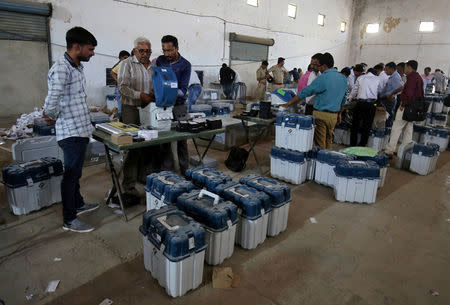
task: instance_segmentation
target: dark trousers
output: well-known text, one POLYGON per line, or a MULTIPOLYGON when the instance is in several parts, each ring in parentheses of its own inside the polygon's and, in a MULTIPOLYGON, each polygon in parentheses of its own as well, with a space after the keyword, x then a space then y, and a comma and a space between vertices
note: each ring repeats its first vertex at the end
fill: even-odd
POLYGON ((84 200, 80 193, 80 186, 79 181, 82 175, 82 169, 89 138, 83 137, 70 137, 62 140, 58 141, 58 145, 62 148, 64 155, 64 172, 61 184, 61 193, 63 208, 63 218, 64 222, 70 222, 76 218, 76 210, 84 205, 84 200))
MULTIPOLYGON (((158 146, 151 146, 138 149, 132 149, 127 151, 123 163, 123 180, 122 184, 124 193, 134 192, 136 182, 138 181, 145 182, 146 175, 159 170, 159 165, 156 159, 159 153, 159 149, 158 146)), ((126 105, 122 105, 122 122, 128 124, 133 124, 140 125, 139 111, 136 106, 126 105)))
POLYGON ((232 99, 233 87, 233 83, 227 83, 229 84, 224 84, 222 85, 223 89, 223 92, 227 100, 228 99, 232 99))
POLYGON ((372 125, 376 110, 375 104, 375 100, 367 101, 369 100, 359 100, 357 103, 353 113, 353 119, 351 131, 350 145, 353 146, 363 146, 363 147, 367 145, 369 135, 372 125), (357 142, 358 131, 362 132, 361 133, 361 139, 359 145, 357 142))
MULTIPOLYGON (((184 176, 186 171, 189 167, 189 158, 187 140, 177 141, 177 153, 179 164, 181 174, 184 176)), ((160 146, 160 155, 163 159, 162 164, 162 170, 168 170, 173 171, 175 166, 174 165, 174 161, 172 153, 171 143, 167 143, 160 146)), ((187 105, 181 104, 173 107, 173 115, 175 120, 185 120, 187 113, 187 105)))
POLYGON ((388 99, 383 98, 381 101, 381 103, 385 108, 389 115, 388 120, 387 118, 385 127, 392 127, 395 116, 395 111, 397 102, 396 100, 392 101, 386 100, 388 99))

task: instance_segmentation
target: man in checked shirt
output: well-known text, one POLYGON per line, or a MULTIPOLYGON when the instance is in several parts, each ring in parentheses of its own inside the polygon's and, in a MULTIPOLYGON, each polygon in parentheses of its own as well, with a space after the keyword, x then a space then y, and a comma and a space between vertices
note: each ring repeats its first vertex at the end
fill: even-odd
POLYGON ((79 180, 82 175, 82 170, 86 149, 93 130, 88 107, 86 101, 86 80, 84 74, 82 62, 88 62, 93 55, 97 42, 94 36, 84 28, 74 27, 66 33, 67 50, 61 58, 57 60, 48 73, 48 94, 45 100, 44 109, 44 117, 48 124, 55 125, 57 141, 64 154, 64 173, 61 185, 61 190, 63 209, 63 229, 81 233, 93 231, 93 227, 79 220, 77 216, 83 213, 97 209, 99 204, 86 204, 80 193, 80 187, 79 180))

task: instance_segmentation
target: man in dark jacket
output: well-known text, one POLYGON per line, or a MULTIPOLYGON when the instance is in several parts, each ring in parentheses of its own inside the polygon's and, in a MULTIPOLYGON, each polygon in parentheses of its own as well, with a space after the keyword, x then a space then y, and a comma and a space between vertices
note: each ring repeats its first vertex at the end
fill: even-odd
MULTIPOLYGON (((191 66, 190 62, 180 55, 178 42, 177 38, 171 35, 167 35, 162 37, 161 41, 162 45, 163 55, 159 56, 156 61, 156 65, 160 67, 170 67, 173 69, 178 81, 178 93, 176 103, 173 109, 173 115, 175 120, 185 120, 188 112, 188 106, 186 105, 187 95, 191 71, 191 66)), ((185 171, 189 168, 189 160, 188 149, 186 140, 177 141, 177 152, 179 163, 180 171, 183 176, 185 175, 185 171)), ((161 156, 163 159, 162 169, 166 170, 174 170, 175 166, 170 143, 161 144, 161 156)))
POLYGON ((403 113, 406 105, 416 100, 424 97, 423 86, 423 79, 417 71, 418 66, 418 62, 414 60, 409 60, 405 66, 405 72, 407 76, 407 80, 401 93, 398 98, 400 105, 397 111, 394 123, 393 123, 390 140, 385 150, 386 154, 391 155, 394 153, 399 137, 403 132, 402 143, 408 143, 412 141, 413 127, 413 122, 403 120, 403 113))
POLYGON ((226 99, 232 99, 232 92, 233 84, 236 74, 233 70, 224 63, 223 62, 221 70, 220 71, 220 83, 223 87, 223 91, 226 97, 226 99))

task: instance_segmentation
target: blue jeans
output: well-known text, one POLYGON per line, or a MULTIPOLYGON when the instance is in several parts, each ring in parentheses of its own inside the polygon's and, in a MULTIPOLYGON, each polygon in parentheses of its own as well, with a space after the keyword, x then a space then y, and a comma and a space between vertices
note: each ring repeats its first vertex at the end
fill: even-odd
POLYGON ((191 86, 188 88, 188 111, 190 111, 191 107, 191 106, 195 104, 202 91, 202 87, 200 84, 196 84, 191 86))
POLYGON ((396 98, 394 101, 390 101, 386 99, 382 98, 381 103, 385 108, 389 115, 388 120, 387 118, 385 127, 392 127, 395 116, 395 111, 397 102, 396 98))
POLYGON ((64 155, 64 172, 61 184, 61 193, 63 208, 63 218, 64 222, 70 222, 76 218, 76 210, 85 204, 80 192, 80 186, 79 181, 82 175, 82 169, 89 138, 83 137, 70 137, 65 139, 58 141, 58 145, 62 148, 64 155))
POLYGON ((120 94, 117 87, 115 89, 115 97, 118 104, 118 120, 121 121, 122 105, 120 98, 120 94))
POLYGON ((240 86, 239 83, 234 83, 233 86, 233 93, 232 95, 234 100, 236 101, 238 99, 238 95, 240 86))

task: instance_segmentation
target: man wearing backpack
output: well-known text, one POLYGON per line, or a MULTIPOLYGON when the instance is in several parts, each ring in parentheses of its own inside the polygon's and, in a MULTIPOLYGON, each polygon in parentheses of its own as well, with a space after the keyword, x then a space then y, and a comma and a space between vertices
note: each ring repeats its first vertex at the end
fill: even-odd
POLYGON ((423 88, 423 80, 418 72, 417 74, 418 62, 414 60, 409 60, 405 66, 405 72, 407 75, 407 79, 402 91, 398 98, 400 105, 396 113, 395 119, 392 128, 391 136, 389 142, 386 147, 385 153, 391 157, 395 150, 400 136, 403 132, 402 143, 408 143, 412 141, 413 129, 413 122, 404 120, 403 115, 406 106, 411 103, 419 99, 423 99, 424 95, 423 88))

